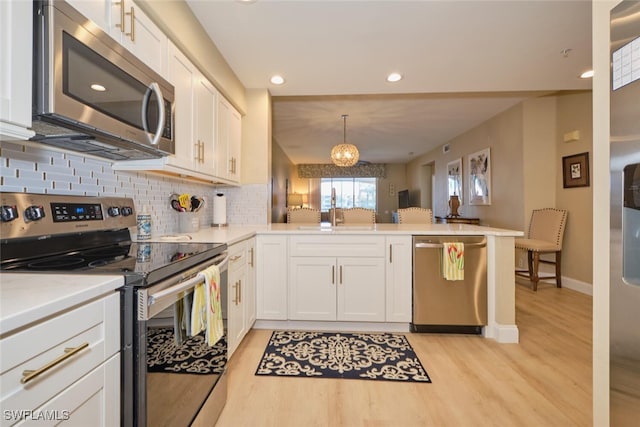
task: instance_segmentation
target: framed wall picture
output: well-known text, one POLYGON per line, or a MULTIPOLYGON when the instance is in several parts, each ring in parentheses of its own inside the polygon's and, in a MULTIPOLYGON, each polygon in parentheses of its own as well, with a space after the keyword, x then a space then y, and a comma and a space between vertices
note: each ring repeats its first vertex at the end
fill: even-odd
POLYGON ((461 204, 463 203, 462 178, 462 160, 463 159, 459 158, 453 161, 452 161, 447 164, 448 201, 452 195, 457 195, 461 204))
POLYGON ((590 184, 589 167, 589 153, 587 152, 577 154, 563 157, 563 188, 584 187, 588 187, 590 184))
POLYGON ((469 190, 469 205, 491 205, 491 172, 490 147, 480 151, 470 154, 468 158, 469 190))

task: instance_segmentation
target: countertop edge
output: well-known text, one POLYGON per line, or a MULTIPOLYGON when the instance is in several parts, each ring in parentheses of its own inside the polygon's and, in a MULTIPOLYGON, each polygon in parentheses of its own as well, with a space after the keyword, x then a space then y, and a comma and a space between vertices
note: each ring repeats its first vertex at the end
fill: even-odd
POLYGON ((67 310, 73 307, 112 292, 124 285, 124 277, 120 275, 78 275, 19 273, 1 273, 0 278, 0 304, 2 311, 0 318, 0 336, 2 337, 26 326, 67 310), (41 279, 46 276, 48 283, 43 283, 41 279))

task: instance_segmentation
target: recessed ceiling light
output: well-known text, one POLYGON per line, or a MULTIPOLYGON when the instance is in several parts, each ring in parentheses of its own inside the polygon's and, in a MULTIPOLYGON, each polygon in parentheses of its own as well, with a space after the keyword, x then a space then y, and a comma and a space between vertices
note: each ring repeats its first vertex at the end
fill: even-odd
POLYGON ((273 75, 270 80, 272 84, 279 85, 283 84, 285 81, 283 77, 279 75, 273 75))
POLYGON ((590 70, 583 72, 580 76, 580 78, 586 79, 588 78, 592 78, 594 75, 594 70, 590 70))
POLYGON ((102 85, 95 83, 90 85, 91 89, 92 89, 95 91, 102 92, 106 91, 106 88, 102 85))
POLYGON ((394 72, 394 73, 389 74, 386 79, 388 83, 389 82, 396 82, 400 81, 403 77, 401 74, 397 73, 394 72))

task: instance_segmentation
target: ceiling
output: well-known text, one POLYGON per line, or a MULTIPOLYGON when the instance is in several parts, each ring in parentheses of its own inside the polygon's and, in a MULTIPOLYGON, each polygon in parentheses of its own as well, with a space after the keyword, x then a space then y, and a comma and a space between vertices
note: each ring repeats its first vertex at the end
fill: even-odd
POLYGON ((294 163, 328 163, 330 148, 343 140, 343 114, 347 114, 346 139, 359 147, 361 160, 372 162, 404 163, 435 148, 527 98, 557 91, 591 89, 591 80, 578 78, 581 73, 591 68, 591 2, 587 0, 437 1, 362 1, 258 0, 247 2, 228 0, 186 0, 245 88, 268 88, 273 98, 273 139, 294 163), (400 72, 404 78, 395 84, 384 80, 390 72, 400 72), (268 81, 274 73, 285 77, 285 84, 276 87, 268 81))

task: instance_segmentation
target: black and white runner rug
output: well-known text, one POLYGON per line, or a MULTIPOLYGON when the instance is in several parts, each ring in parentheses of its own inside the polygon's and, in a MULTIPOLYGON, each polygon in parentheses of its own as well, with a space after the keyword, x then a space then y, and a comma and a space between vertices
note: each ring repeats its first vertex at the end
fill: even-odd
POLYGON ((379 334, 361 333, 335 333, 288 331, 275 331, 272 335, 255 375, 288 376, 329 378, 364 379, 431 383, 430 378, 404 335, 383 333, 379 334))

